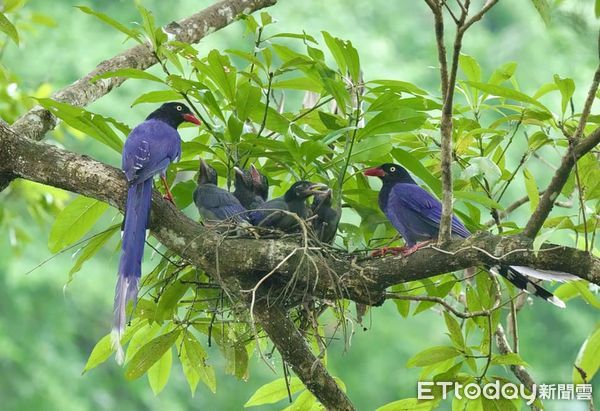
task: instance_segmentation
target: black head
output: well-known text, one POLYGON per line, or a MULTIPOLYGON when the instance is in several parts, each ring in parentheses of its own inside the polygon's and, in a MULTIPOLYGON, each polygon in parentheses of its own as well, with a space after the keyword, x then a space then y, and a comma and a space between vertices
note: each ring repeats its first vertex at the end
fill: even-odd
POLYGON ((235 181, 234 181, 236 189, 251 191, 253 190, 253 184, 251 176, 249 172, 245 170, 238 167, 234 167, 235 177, 235 181))
POLYGON ((289 202, 300 200, 303 201, 312 195, 321 191, 328 188, 326 185, 319 183, 315 183, 308 181, 298 181, 291 186, 286 192, 284 196, 284 201, 289 202))
POLYGON ((313 194, 313 201, 311 207, 313 211, 317 211, 319 209, 323 207, 331 207, 332 203, 332 197, 333 191, 329 188, 327 189, 313 194))
POLYGON ((176 102, 168 102, 170 103, 165 103, 147 117, 147 120, 152 119, 158 119, 176 128, 182 123, 186 121, 199 125, 202 123, 196 118, 188 107, 184 104, 176 102))
POLYGON ((254 193, 260 196, 263 200, 267 200, 269 188, 269 182, 267 176, 261 174, 255 166, 251 163, 249 170, 249 174, 251 178, 253 186, 254 193))
POLYGON ((212 167, 205 161, 201 158, 197 182, 198 185, 205 184, 212 184, 217 185, 217 174, 216 170, 212 167))
POLYGON ((380 166, 367 169, 362 173, 366 176, 372 176, 379 177, 384 183, 399 183, 416 184, 406 169, 399 165, 391 163, 385 163, 380 166))

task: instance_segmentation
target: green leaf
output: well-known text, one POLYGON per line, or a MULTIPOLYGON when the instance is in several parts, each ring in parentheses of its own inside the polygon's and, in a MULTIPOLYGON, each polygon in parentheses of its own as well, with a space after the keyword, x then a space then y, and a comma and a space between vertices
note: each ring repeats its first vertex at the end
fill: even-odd
POLYGON ((117 224, 110 227, 109 228, 93 237, 78 253, 78 258, 68 274, 69 278, 68 279, 67 284, 71 282, 74 274, 80 270, 84 263, 96 254, 102 247, 119 229, 121 225, 117 224))
MULTIPOLYGON (((94 347, 82 372, 82 374, 92 369, 105 362, 111 355, 114 351, 112 347, 111 334, 107 334, 101 339, 98 342, 94 347)), ((121 338, 121 343, 124 344, 130 340, 134 334, 146 324, 146 320, 140 321, 133 320, 132 325, 126 328, 124 334, 121 338)))
POLYGON ((469 200, 469 201, 476 202, 489 208, 494 208, 498 210, 502 210, 505 208, 495 201, 491 199, 482 193, 478 192, 460 190, 453 193, 454 197, 458 199, 469 200))
POLYGON ((502 65, 495 70, 490 77, 488 84, 498 85, 505 81, 510 79, 514 74, 516 70, 517 66, 517 62, 507 62, 502 65))
MULTIPOLYGON (((246 407, 250 407, 260 405, 276 403, 288 397, 288 391, 285 379, 282 377, 260 387, 243 406, 246 407)), ((289 391, 292 395, 305 388, 300 379, 296 377, 292 377, 289 382, 289 391)))
POLYGON ((477 82, 481 81, 481 69, 479 65, 475 59, 471 56, 466 54, 461 53, 459 59, 459 65, 468 80, 477 82))
POLYGON ((509 354, 495 355, 492 356, 491 365, 517 365, 528 366, 528 364, 521 358, 519 354, 515 353, 507 353, 509 354))
POLYGON ((543 104, 529 96, 519 91, 498 85, 489 84, 471 81, 467 81, 466 83, 480 90, 493 96, 501 97, 510 99, 534 105, 542 109, 547 112, 550 112, 543 104))
POLYGON ((534 6, 538 12, 540 16, 546 25, 549 25, 551 17, 550 12, 550 7, 547 1, 548 0, 531 0, 534 6))
POLYGON ((575 84, 572 78, 562 78, 555 74, 554 77, 554 81, 560 92, 562 97, 561 106, 562 111, 563 115, 566 113, 567 107, 572 96, 575 90, 575 84))
POLYGON ((347 64, 345 58, 344 53, 339 43, 338 39, 334 37, 326 31, 322 31, 323 39, 324 37, 325 42, 342 74, 345 74, 347 70, 347 64))
POLYGON ((162 79, 145 71, 133 68, 125 68, 111 71, 100 74, 94 77, 89 81, 94 82, 100 79, 110 78, 117 77, 121 77, 139 79, 143 79, 161 83, 165 83, 162 79))
POLYGON ((75 6, 82 11, 87 14, 92 15, 101 20, 101 21, 126 34, 130 37, 141 43, 142 42, 139 37, 139 33, 135 30, 130 29, 114 19, 103 13, 95 11, 89 7, 83 6, 75 6))
POLYGON ((308 390, 306 390, 301 393, 298 396, 290 405, 281 411, 308 411, 306 410, 312 411, 314 406, 317 402, 316 397, 308 390))
POLYGON ((434 401, 421 401, 416 398, 406 398, 408 399, 397 400, 384 405, 376 409, 376 411, 427 411, 431 410, 435 408, 436 402, 434 401))
POLYGON ((600 16, 600 0, 596 0, 595 3, 595 15, 598 19, 600 16))
POLYGON ((49 98, 37 98, 39 104, 50 111, 68 125, 86 134, 113 149, 120 154, 122 150, 123 142, 108 125, 108 122, 124 133, 130 129, 125 125, 111 118, 89 112, 81 108, 65 103, 58 102, 49 98))
MULTIPOLYGON (((583 370, 586 374, 585 378, 588 383, 590 382, 600 367, 600 326, 597 326, 590 336, 584 342, 580 349, 576 360, 575 365, 583 370)), ((582 376, 578 370, 574 367, 573 372, 573 382, 576 384, 581 384, 584 382, 582 376)))
POLYGON ((523 172, 524 176, 525 184, 526 191, 529 198, 530 206, 532 213, 536 209, 539 202, 539 190, 536 183, 534 176, 533 176, 526 167, 523 172))
POLYGON ((420 352, 408 360, 406 367, 421 367, 436 364, 451 358, 454 358, 462 353, 454 347, 444 346, 435 346, 437 347, 432 347, 420 352))
POLYGON ((131 105, 132 107, 138 104, 143 103, 154 103, 171 101, 178 100, 182 98, 181 94, 173 90, 160 90, 156 91, 153 91, 143 94, 137 98, 131 105))
POLYGON ((193 395, 198 383, 201 379, 214 394, 216 391, 216 379, 214 369, 206 363, 207 356, 205 351, 195 337, 190 333, 186 331, 183 336, 183 345, 180 352, 180 359, 183 370, 193 395))
POLYGON ((597 309, 600 309, 600 301, 596 295, 590 291, 588 282, 584 280, 578 281, 572 281, 568 283, 574 286, 584 299, 585 301, 597 309))
POLYGON ((440 179, 436 177, 416 158, 410 153, 400 148, 394 148, 392 151, 392 155, 397 162, 408 170, 417 177, 424 181, 432 191, 440 198, 442 194, 441 182, 440 179))
POLYGON ((0 13, 0 31, 4 32, 15 44, 19 45, 19 36, 17 31, 15 27, 8 19, 5 15, 4 13, 0 13))
POLYGON ((48 242, 48 246, 51 252, 55 253, 75 242, 85 235, 108 208, 108 204, 97 200, 82 196, 79 196, 63 209, 57 216, 52 226, 48 242))
POLYGON ((168 381, 170 374, 172 366, 172 350, 169 348, 162 356, 157 362, 148 369, 147 376, 149 383, 154 395, 158 395, 163 389, 168 381))
POLYGON ((469 160, 469 165, 462 171, 461 176, 462 178, 467 179, 478 176, 483 175, 487 178, 493 182, 497 181, 502 175, 501 171, 497 164, 493 162, 490 158, 486 157, 476 157, 469 160))
POLYGON ((427 117, 423 113, 410 109, 398 109, 396 110, 382 111, 367 122, 364 128, 359 131, 359 138, 363 138, 367 136, 392 133, 396 133, 410 131, 417 129, 425 123, 427 117))
POLYGON ((181 333, 181 329, 177 329, 166 334, 161 335, 155 338, 145 345, 140 348, 129 362, 125 372, 125 376, 128 380, 132 380, 138 378, 142 375, 164 355, 166 351, 170 348, 181 333))
POLYGON ((459 348, 463 348, 465 346, 465 342, 461 328, 457 320, 452 316, 445 311, 444 312, 444 319, 449 332, 449 335, 451 339, 459 348))
POLYGON ((251 85, 250 82, 242 82, 239 86, 236 91, 236 99, 237 103, 236 108, 237 112, 237 116, 240 120, 245 121, 249 116, 252 107, 259 103, 261 98, 261 92, 260 88, 251 85))

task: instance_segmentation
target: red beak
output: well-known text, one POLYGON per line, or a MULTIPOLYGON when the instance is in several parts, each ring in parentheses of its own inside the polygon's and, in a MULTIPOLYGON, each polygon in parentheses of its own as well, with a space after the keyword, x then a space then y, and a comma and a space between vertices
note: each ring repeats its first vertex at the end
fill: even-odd
POLYGON ((369 176, 382 177, 386 175, 385 171, 379 167, 373 167, 375 168, 371 168, 364 170, 363 174, 366 176, 369 176))
POLYGON ((185 121, 189 122, 199 125, 203 124, 201 122, 201 121, 192 114, 183 114, 183 117, 185 121))

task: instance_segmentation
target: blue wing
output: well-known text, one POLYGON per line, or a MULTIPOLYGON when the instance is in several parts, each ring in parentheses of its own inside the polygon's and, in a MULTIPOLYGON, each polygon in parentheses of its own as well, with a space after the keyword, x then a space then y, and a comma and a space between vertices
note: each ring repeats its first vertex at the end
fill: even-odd
POLYGON ((176 129, 161 121, 157 120, 148 120, 135 127, 128 137, 123 148, 122 167, 127 177, 128 181, 132 184, 144 181, 159 173, 164 173, 169 164, 179 158, 181 153, 181 142, 179 134, 176 129))
POLYGON ((225 220, 230 218, 237 222, 249 221, 246 210, 235 196, 229 192, 212 184, 202 184, 197 187, 194 193, 194 201, 200 213, 204 219, 220 221, 225 220))
MULTIPOLYGON (((442 205, 435 197, 428 192, 417 185, 413 184, 395 184, 391 190, 388 199, 384 212, 391 222, 404 238, 409 246, 417 242, 436 238, 438 236, 442 210, 442 205)), ((470 232, 466 228, 454 214, 452 217, 452 233, 463 238, 470 236, 470 232)))

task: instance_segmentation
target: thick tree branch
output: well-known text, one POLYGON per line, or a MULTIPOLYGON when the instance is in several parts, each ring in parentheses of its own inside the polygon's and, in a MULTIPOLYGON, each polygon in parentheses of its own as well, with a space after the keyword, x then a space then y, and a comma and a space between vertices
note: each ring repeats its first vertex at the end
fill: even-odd
MULTIPOLYGON (((221 276, 242 277, 256 282, 267 272, 280 265, 275 275, 265 282, 265 287, 282 285, 294 280, 299 298, 308 290, 314 296, 320 298, 348 298, 363 304, 378 305, 385 300, 385 288, 394 284, 425 278, 474 266, 500 262, 568 272, 600 285, 600 260, 584 251, 562 246, 546 246, 536 254, 532 251, 532 239, 525 237, 501 237, 481 232, 464 241, 458 240, 450 242, 445 251, 433 247, 425 248, 406 258, 391 257, 356 261, 356 257, 344 255, 321 255, 319 250, 311 250, 311 261, 303 257, 304 251, 297 251, 302 247, 296 242, 270 239, 264 240, 233 238, 223 239, 221 235, 194 222, 155 193, 153 203, 152 234, 167 247, 199 267, 209 271, 218 264, 221 276), (290 253, 294 255, 281 264, 290 253)), ((42 142, 20 138, 0 127, 0 171, 12 172, 22 178, 57 187, 104 201, 122 210, 126 196, 126 183, 121 171, 91 159, 42 142)), ((593 135, 600 135, 600 129, 593 135)))
POLYGON ((283 359, 289 363, 296 374, 304 384, 320 401, 328 410, 355 410, 349 399, 330 375, 321 361, 313 354, 293 322, 288 318, 283 310, 276 305, 268 305, 266 301, 262 301, 254 306, 254 313, 261 325, 281 354, 283 359))
MULTIPOLYGON (((140 44, 125 51, 101 63, 91 72, 53 95, 54 100, 82 107, 95 101, 123 83, 128 78, 122 77, 114 77, 91 83, 91 79, 101 74, 121 69, 132 68, 144 70, 157 63, 156 59, 150 46, 146 44, 140 44)), ((238 16, 243 13, 248 14, 260 9, 274 5, 277 0, 223 0, 195 14, 176 23, 172 23, 165 27, 166 31, 175 35, 176 40, 192 44, 196 43, 205 36, 230 24, 238 16)), ((51 112, 37 105, 28 112, 15 121, 11 128, 16 134, 36 140, 42 139, 46 133, 56 127, 58 120, 51 112)), ((4 190, 13 178, 9 175, 0 175, 0 191, 4 190)))

